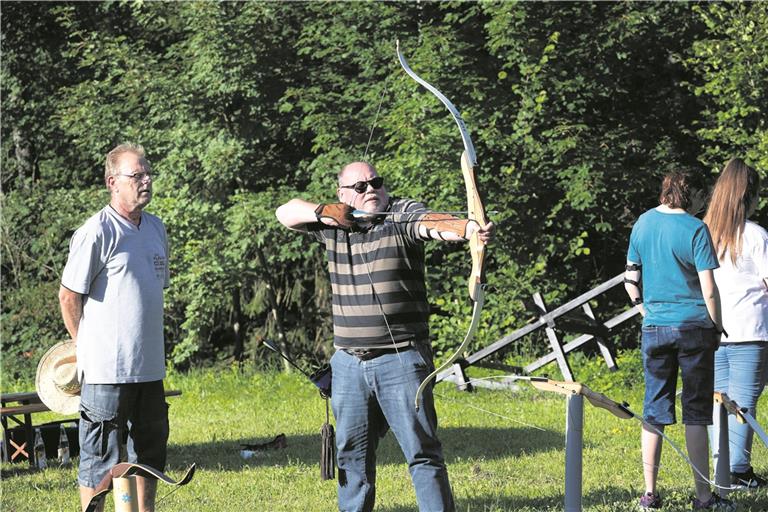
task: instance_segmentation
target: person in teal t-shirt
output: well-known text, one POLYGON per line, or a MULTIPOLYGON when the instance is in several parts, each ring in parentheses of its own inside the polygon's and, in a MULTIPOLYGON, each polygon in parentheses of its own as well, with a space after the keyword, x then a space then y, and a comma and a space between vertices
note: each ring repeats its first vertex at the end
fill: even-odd
POLYGON ((633 227, 628 250, 625 287, 633 303, 638 305, 643 316, 642 351, 645 382, 644 421, 641 439, 646 491, 640 499, 641 508, 660 509, 662 501, 656 489, 664 426, 675 423, 675 402, 678 367, 682 378, 682 421, 685 426, 687 450, 694 469, 695 493, 693 510, 735 510, 733 503, 711 492, 709 481, 707 425, 711 424, 714 386, 714 356, 722 326, 718 291, 712 273, 719 265, 707 226, 694 216, 704 204, 705 189, 694 174, 684 172, 671 172, 663 180, 659 206, 642 214, 633 227))

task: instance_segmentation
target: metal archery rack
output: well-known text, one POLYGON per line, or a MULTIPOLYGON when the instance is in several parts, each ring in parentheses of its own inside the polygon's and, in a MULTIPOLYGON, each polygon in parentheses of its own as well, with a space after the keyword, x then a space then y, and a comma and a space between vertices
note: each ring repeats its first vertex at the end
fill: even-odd
POLYGON ((622 273, 564 304, 550 311, 542 297, 538 292, 534 294, 533 298, 540 315, 536 320, 473 354, 469 355, 438 375, 436 381, 449 380, 455 382, 460 389, 471 389, 471 384, 465 373, 466 368, 473 365, 500 369, 511 371, 530 373, 552 362, 556 362, 565 381, 574 381, 575 379, 567 358, 569 353, 595 339, 601 354, 610 370, 615 371, 617 367, 614 348, 609 338, 611 331, 622 323, 639 314, 639 308, 635 306, 603 322, 598 319, 588 302, 616 287, 623 284, 624 273, 622 273), (515 368, 483 360, 505 349, 511 344, 529 334, 540 329, 544 329, 552 351, 523 368, 515 368), (556 327, 581 334, 565 344, 556 331, 556 327), (578 322, 564 316, 580 308, 584 316, 578 322))

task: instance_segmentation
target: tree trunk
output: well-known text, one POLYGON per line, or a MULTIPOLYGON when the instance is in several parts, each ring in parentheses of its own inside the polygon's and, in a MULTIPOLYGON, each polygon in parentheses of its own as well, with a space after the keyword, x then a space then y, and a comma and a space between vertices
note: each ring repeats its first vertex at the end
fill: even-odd
MULTIPOLYGON (((256 247, 256 252, 263 271, 262 276, 267 284, 267 295, 270 305, 272 314, 275 324, 275 329, 277 333, 277 344, 281 351, 289 358, 291 353, 288 351, 282 316, 279 309, 276 294, 276 287, 272 278, 272 274, 269 270, 268 264, 263 252, 260 247, 256 247)), ((284 371, 290 373, 292 368, 286 359, 282 359, 284 371)))

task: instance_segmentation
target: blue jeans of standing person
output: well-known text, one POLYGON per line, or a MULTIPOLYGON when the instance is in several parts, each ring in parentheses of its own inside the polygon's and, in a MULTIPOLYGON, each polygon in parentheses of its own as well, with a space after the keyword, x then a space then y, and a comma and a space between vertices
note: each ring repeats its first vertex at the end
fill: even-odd
POLYGON ((400 349, 399 353, 387 353, 368 360, 363 360, 342 350, 337 350, 331 359, 332 373, 332 405, 336 423, 336 437, 338 472, 338 507, 343 512, 373 511, 375 498, 376 452, 379 441, 390 428, 393 432, 406 458, 420 510, 430 512, 454 511, 454 504, 441 445, 437 437, 437 421, 431 385, 424 391, 418 412, 413 405, 417 388, 433 368, 430 345, 420 344, 413 348, 400 349))
POLYGON ((78 481, 81 486, 95 488, 111 468, 120 462, 120 448, 127 434, 127 462, 145 464, 161 471, 165 469, 167 442, 169 436, 168 407, 165 401, 163 381, 150 382, 119 384, 90 384, 84 381, 81 390, 80 418, 79 427, 80 459, 78 481))
POLYGON ((644 419, 652 425, 669 425, 675 423, 675 403, 678 368, 681 374, 682 386, 682 423, 688 425, 710 425, 712 421, 712 410, 714 386, 714 354, 718 336, 712 328, 663 326, 643 326, 642 331, 642 352, 645 382, 644 419))
MULTIPOLYGON (((768 363, 768 342, 758 341, 739 343, 722 343, 715 355, 715 390, 725 393, 742 408, 747 408, 752 416, 755 416, 757 402, 766 382, 766 367, 768 363)), ((739 424, 734 415, 728 415, 730 464, 731 472, 743 473, 749 470, 751 463, 750 453, 752 448, 753 432, 748 424, 739 424)), ((719 428, 713 428, 711 432, 711 443, 714 459, 718 457, 718 448, 719 428)))

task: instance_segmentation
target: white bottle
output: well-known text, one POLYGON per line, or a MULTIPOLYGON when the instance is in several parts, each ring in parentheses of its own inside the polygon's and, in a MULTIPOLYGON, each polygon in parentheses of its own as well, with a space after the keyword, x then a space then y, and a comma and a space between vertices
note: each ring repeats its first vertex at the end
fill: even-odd
POLYGON ((39 469, 43 469, 47 468, 47 461, 46 457, 45 448, 42 437, 41 432, 39 427, 35 429, 34 453, 36 464, 39 469))
POLYGON ((70 452, 68 439, 64 425, 65 424, 60 424, 60 435, 58 449, 58 458, 61 465, 68 465, 70 462, 70 452))

